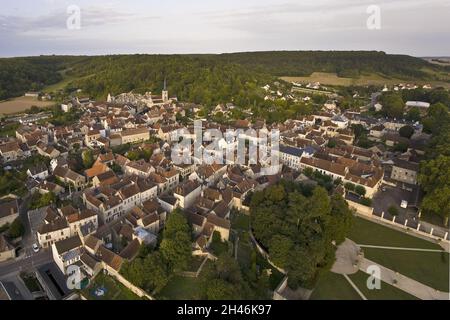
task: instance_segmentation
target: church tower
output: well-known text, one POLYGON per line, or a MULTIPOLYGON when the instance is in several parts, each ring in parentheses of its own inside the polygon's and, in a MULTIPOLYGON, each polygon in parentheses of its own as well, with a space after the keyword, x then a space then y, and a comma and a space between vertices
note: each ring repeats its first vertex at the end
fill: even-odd
POLYGON ((169 100, 169 94, 167 88, 167 82, 165 77, 164 82, 164 88, 162 92, 162 99, 164 103, 168 102, 169 100))

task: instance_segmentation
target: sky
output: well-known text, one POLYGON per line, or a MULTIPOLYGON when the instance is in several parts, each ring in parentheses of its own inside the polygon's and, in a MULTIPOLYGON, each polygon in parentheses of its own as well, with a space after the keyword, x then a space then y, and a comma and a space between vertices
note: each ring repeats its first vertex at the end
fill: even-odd
POLYGON ((140 53, 158 54, 181 53, 215 53, 278 50, 375 50, 417 56, 450 56, 450 0, 251 0, 61 0, 0 0, 0 57, 40 55, 44 54, 89 55, 140 53), (372 30, 367 27, 367 21, 374 12, 367 12, 370 5, 376 5, 380 10, 379 29, 372 30), (79 19, 70 10, 74 6, 80 10, 79 19), (70 27, 75 22, 80 21, 79 28, 67 27, 68 19, 70 27))

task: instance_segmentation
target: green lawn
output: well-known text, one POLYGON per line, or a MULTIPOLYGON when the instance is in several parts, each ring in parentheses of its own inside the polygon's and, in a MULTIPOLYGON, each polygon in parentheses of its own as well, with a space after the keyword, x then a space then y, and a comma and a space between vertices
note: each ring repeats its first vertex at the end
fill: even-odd
POLYGON ((157 295, 157 299, 168 300, 200 300, 202 297, 202 287, 199 278, 193 278, 178 276, 173 276, 168 283, 164 289, 157 295))
POLYGON ((449 254, 444 252, 430 252, 402 251, 370 248, 364 248, 364 253, 366 258, 402 274, 415 280, 439 290, 447 292, 449 291, 449 254))
POLYGON ((391 285, 381 281, 381 290, 369 290, 366 285, 369 275, 364 273, 360 271, 360 272, 348 276, 353 282, 365 296, 369 300, 418 300, 417 298, 391 285))
POLYGON ((361 300, 361 298, 358 294, 348 282, 343 275, 336 274, 329 272, 323 275, 319 280, 309 300, 361 300))
POLYGON ((407 234, 378 224, 359 217, 356 217, 348 238, 361 245, 375 245, 382 246, 403 247, 410 248, 433 249, 442 249, 439 245, 407 234))
POLYGON ((84 297, 89 300, 141 300, 141 298, 128 289, 115 279, 113 277, 102 274, 104 273, 99 273, 86 289, 82 291, 84 297), (106 290, 105 295, 100 297, 96 296, 95 291, 99 288, 105 288, 106 290))

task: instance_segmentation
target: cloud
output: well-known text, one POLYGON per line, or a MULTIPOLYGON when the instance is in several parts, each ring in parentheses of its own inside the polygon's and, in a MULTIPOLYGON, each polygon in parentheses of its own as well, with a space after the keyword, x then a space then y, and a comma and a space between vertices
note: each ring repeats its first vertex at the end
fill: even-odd
MULTIPOLYGON (((47 14, 34 17, 8 16, 0 15, 0 31, 5 32, 23 34, 31 33, 32 34, 45 33, 50 35, 52 31, 61 31, 67 28, 66 22, 71 13, 61 9, 47 14)), ((81 24, 82 28, 89 28, 99 26, 104 26, 116 24, 126 24, 131 21, 138 21, 142 19, 157 19, 160 17, 154 16, 144 16, 128 12, 116 10, 110 7, 92 7, 81 8, 81 24)))
POLYGON ((354 50, 362 49, 422 55, 444 54, 450 52, 450 43, 443 41, 450 30, 448 17, 449 0, 243 0, 169 0, 162 2, 154 0, 131 0, 127 1, 111 0, 77 0, 81 7, 81 30, 67 30, 66 25, 67 15, 66 6, 73 0, 33 0, 27 5, 6 5, 0 16, 0 55, 57 53, 82 53, 89 54, 130 52, 175 53, 213 53, 239 51, 272 50, 329 50, 333 49, 354 50), (381 6, 382 30, 370 31, 366 26, 368 6, 373 4, 381 6))

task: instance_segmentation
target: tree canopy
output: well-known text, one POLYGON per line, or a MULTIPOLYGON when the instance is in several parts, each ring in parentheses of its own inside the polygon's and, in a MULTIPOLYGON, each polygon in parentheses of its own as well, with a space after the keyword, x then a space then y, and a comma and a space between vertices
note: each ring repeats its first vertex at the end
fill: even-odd
POLYGON ((435 214, 442 217, 447 226, 450 213, 450 116, 447 106, 441 103, 438 103, 430 107, 426 120, 426 126, 433 135, 427 150, 428 160, 421 162, 418 180, 419 184, 425 192, 421 207, 423 211, 435 214))
POLYGON ((180 271, 184 270, 186 268, 192 257, 192 253, 191 230, 185 217, 180 210, 175 210, 168 217, 165 228, 163 232, 163 239, 160 246, 160 252, 171 270, 180 271))
POLYGON ((319 186, 311 191, 299 185, 291 185, 284 182, 277 185, 270 187, 263 191, 255 193, 251 202, 251 208, 252 226, 255 237, 268 251, 273 262, 288 272, 290 286, 295 288, 301 285, 308 286, 312 285, 321 271, 330 267, 334 260, 334 243, 338 244, 344 241, 351 225, 352 215, 344 199, 338 195, 329 196, 327 191, 319 186))

